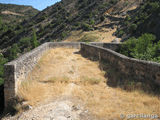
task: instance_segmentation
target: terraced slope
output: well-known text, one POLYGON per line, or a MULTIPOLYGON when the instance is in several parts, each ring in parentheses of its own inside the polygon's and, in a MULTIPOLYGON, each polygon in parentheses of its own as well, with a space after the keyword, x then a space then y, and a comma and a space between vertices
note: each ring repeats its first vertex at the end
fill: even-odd
POLYGON ((25 19, 27 19, 32 17, 36 15, 39 11, 36 9, 35 9, 31 6, 18 5, 10 4, 1 4, 0 2, 0 17, 2 18, 2 22, 4 23, 11 24, 9 23, 13 24, 11 25, 16 24, 21 22, 25 19))

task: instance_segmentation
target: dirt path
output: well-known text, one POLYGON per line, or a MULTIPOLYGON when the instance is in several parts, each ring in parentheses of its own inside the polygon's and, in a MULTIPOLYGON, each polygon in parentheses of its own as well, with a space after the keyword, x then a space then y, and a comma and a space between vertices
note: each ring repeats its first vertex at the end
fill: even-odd
POLYGON ((32 108, 29 110, 12 117, 7 117, 2 120, 111 120, 115 119, 119 120, 121 114, 127 115, 130 114, 151 114, 160 115, 160 100, 155 96, 151 96, 139 91, 128 92, 123 90, 119 88, 113 88, 105 84, 108 79, 105 76, 106 72, 101 70, 99 67, 99 63, 88 59, 83 57, 78 53, 79 49, 57 48, 49 51, 42 57, 38 64, 33 71, 28 77, 26 82, 23 82, 19 90, 19 96, 25 99, 32 108))
POLYGON ((2 11, 1 14, 12 15, 21 16, 25 16, 22 14, 16 13, 9 11, 2 11))

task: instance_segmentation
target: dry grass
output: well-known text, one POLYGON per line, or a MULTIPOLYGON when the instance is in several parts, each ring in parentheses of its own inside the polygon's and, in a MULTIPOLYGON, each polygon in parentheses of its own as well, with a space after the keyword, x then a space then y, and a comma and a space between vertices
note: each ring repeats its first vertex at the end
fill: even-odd
POLYGON ((117 37, 112 34, 115 32, 116 32, 116 28, 114 29, 104 28, 100 30, 91 31, 87 32, 81 31, 72 31, 70 36, 65 40, 63 41, 67 42, 84 41, 85 43, 86 37, 84 36, 89 36, 89 38, 90 38, 94 37, 94 41, 86 40, 89 42, 95 42, 93 41, 97 42, 97 41, 101 42, 105 42, 109 43, 115 39, 117 37))
POLYGON ((157 97, 145 95, 144 93, 140 93, 139 91, 131 92, 127 92, 117 88, 118 89, 115 89, 108 87, 103 83, 98 84, 100 85, 81 85, 81 89, 78 89, 74 91, 73 95, 76 97, 77 97, 83 101, 89 110, 99 118, 112 119, 116 119, 114 118, 120 119, 120 115, 122 114, 126 115, 133 114, 145 114, 149 115, 151 114, 155 114, 160 116, 160 101, 157 97))
POLYGON ((54 97, 56 98, 57 97, 61 94, 62 94, 64 89, 63 89, 66 85, 65 83, 61 83, 57 82, 56 85, 50 84, 41 83, 37 81, 31 81, 33 82, 26 81, 28 82, 23 82, 20 88, 19 89, 19 93, 18 93, 20 98, 22 98, 27 101, 29 105, 34 106, 36 106, 42 103, 43 102, 44 102, 48 101, 54 97))
POLYGON ((23 82, 20 88, 19 92, 19 96, 27 100, 29 104, 33 106, 36 105, 41 104, 48 101, 64 95, 68 95, 76 97, 83 101, 88 110, 94 114, 99 118, 110 119, 116 118, 119 119, 121 113, 126 115, 129 114, 158 114, 160 117, 160 101, 158 97, 148 95, 140 91, 129 92, 121 90, 120 88, 112 88, 106 85, 106 79, 104 76, 106 72, 99 70, 99 62, 94 62, 82 57, 80 54, 74 54, 74 52, 79 51, 75 49, 63 48, 55 48, 57 49, 52 49, 47 52, 41 59, 38 64, 33 71, 26 80, 28 82, 23 82))
POLYGON ((79 54, 75 54, 73 53, 79 51, 75 49, 61 48, 55 48, 57 49, 52 49, 47 52, 40 60, 32 72, 21 85, 19 88, 19 96, 24 99, 28 101, 29 104, 33 106, 41 103, 50 99, 61 96, 63 92, 64 92, 66 87, 69 83, 84 84, 98 84, 101 80, 105 81, 103 77, 102 79, 101 72, 98 68, 98 64, 95 62, 91 62, 91 61, 84 58, 80 55, 79 54), (91 77, 91 76, 96 74, 97 78, 91 77))

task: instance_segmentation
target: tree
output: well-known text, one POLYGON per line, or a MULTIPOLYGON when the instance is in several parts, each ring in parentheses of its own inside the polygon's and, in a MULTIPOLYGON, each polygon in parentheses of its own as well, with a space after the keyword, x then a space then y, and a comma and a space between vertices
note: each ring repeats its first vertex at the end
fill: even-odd
POLYGON ((133 32, 137 29, 137 25, 136 24, 132 24, 129 29, 131 31, 129 32, 133 32))
POLYGON ((81 24, 81 28, 85 31, 90 31, 94 29, 88 24, 84 22, 81 24))
POLYGON ((1 53, 0 56, 0 78, 4 77, 3 76, 4 69, 4 65, 7 61, 6 57, 5 59, 4 57, 1 53))
POLYGON ((2 27, 2 18, 0 16, 0 30, 2 27))
POLYGON ((19 44, 20 47, 22 47, 26 48, 31 47, 31 38, 29 37, 23 37, 25 38, 21 38, 19 44))
POLYGON ((17 44, 13 44, 11 48, 9 50, 9 60, 13 60, 17 58, 19 52, 20 53, 21 52, 17 44))
POLYGON ((39 44, 38 40, 37 39, 36 31, 33 29, 33 35, 31 41, 32 48, 36 48, 39 44))
POLYGON ((4 78, 3 80, 4 76, 4 64, 7 63, 8 60, 5 58, 4 58, 3 54, 0 53, 0 85, 4 83, 4 78))
POLYGON ((155 36, 151 34, 145 33, 146 34, 142 34, 138 39, 134 38, 130 38, 129 40, 122 44, 122 46, 119 51, 121 53, 127 56, 143 60, 147 60, 152 61, 160 62, 160 41, 157 43, 155 43, 156 38, 155 36))

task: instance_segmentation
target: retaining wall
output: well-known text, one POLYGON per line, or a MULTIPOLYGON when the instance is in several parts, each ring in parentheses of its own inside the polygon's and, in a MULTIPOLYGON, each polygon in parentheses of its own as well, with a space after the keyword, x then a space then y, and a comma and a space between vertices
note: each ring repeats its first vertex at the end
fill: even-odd
POLYGON ((156 85, 160 85, 160 64, 158 63, 147 61, 139 60, 127 57, 123 55, 109 49, 100 47, 101 46, 96 46, 82 43, 81 46, 81 54, 85 56, 87 55, 88 56, 95 57, 101 60, 103 60, 108 63, 113 67, 120 73, 122 73, 121 75, 125 76, 125 78, 131 78, 137 81, 151 83, 155 83, 156 85))
MULTIPOLYGON (((21 56, 17 59, 6 64, 5 63, 4 70, 5 75, 4 73, 5 78, 4 89, 5 96, 4 94, 5 101, 5 105, 6 107, 9 102, 9 101, 13 99, 17 94, 18 87, 20 84, 25 78, 30 71, 32 71, 32 70, 37 63, 38 61, 45 52, 51 48, 58 47, 65 47, 78 48, 79 50, 81 43, 75 42, 71 43, 65 42, 48 42, 44 44, 27 53, 21 56)), ((99 46, 113 49, 113 50, 117 48, 119 46, 118 44, 108 43, 90 43, 90 44, 99 46)))

